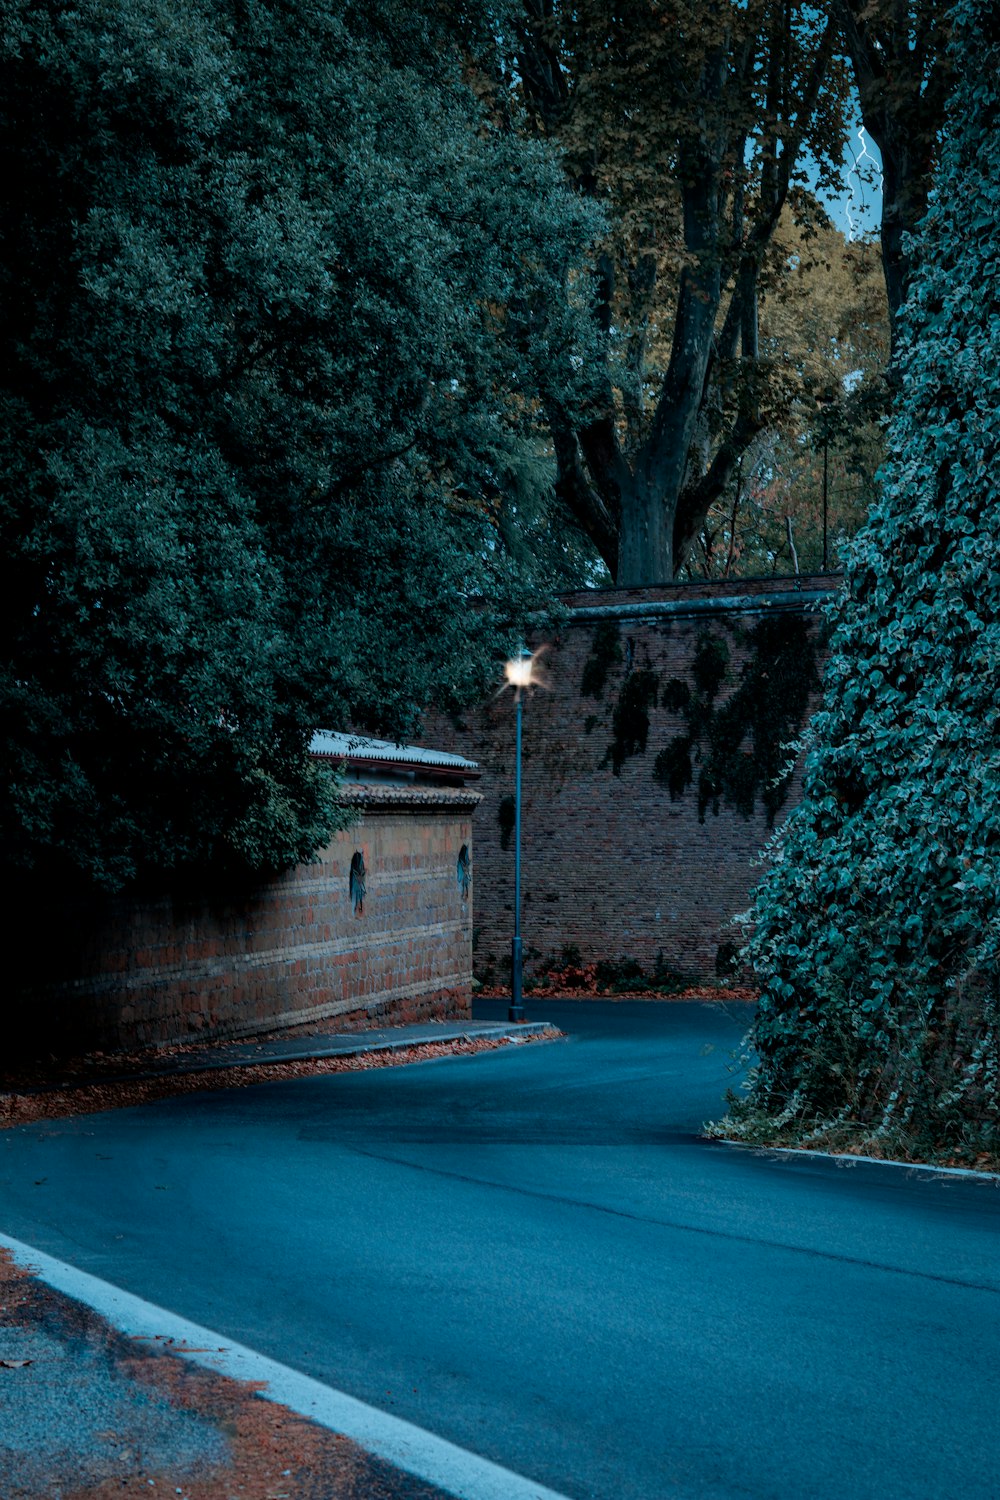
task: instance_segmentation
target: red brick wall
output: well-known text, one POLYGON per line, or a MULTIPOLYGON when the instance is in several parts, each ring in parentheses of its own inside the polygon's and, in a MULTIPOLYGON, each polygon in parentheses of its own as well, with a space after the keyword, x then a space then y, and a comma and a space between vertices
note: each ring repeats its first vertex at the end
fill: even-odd
POLYGON ((469 1015, 472 903, 461 896, 455 868, 462 843, 472 847, 472 814, 479 795, 457 788, 347 787, 343 796, 361 806, 360 821, 335 837, 319 857, 231 904, 116 903, 86 935, 64 931, 57 964, 67 977, 40 986, 46 1028, 65 1047, 117 1047, 247 1035, 337 1016, 345 1029, 380 1022, 469 1015), (355 849, 364 853, 367 892, 362 914, 354 915, 349 890, 349 866, 355 849))
MULTIPOLYGON (((522 928, 528 977, 557 958, 566 944, 578 947, 583 960, 633 958, 650 970, 659 958, 672 969, 699 979, 714 979, 720 944, 739 940, 731 918, 745 908, 754 877, 753 863, 769 833, 762 807, 749 819, 726 806, 700 823, 695 786, 677 802, 651 776, 657 754, 682 727, 677 715, 660 706, 651 711, 647 749, 625 761, 618 777, 606 762, 613 709, 625 675, 625 662, 611 670, 601 700, 581 695, 581 681, 598 622, 573 614, 551 639, 542 661, 549 687, 532 690, 524 709, 522 819, 522 928)), ((731 654, 728 680, 719 701, 734 687, 746 658, 745 633, 778 594, 811 594, 831 588, 836 579, 804 578, 594 591, 563 597, 574 611, 626 605, 626 616, 617 621, 623 653, 630 640, 636 668, 648 664, 662 679, 688 677, 698 636, 707 629, 727 637, 731 654), (650 603, 673 602, 683 607, 700 600, 714 600, 720 613, 656 616, 648 611, 650 603), (724 604, 733 597, 761 612, 748 614, 724 604), (726 622, 744 627, 743 643, 726 622)), ((456 721, 437 716, 426 727, 429 740, 480 762, 483 800, 476 819, 476 903, 474 968, 485 981, 506 974, 513 920, 513 840, 504 851, 498 817, 500 801, 514 791, 514 707, 509 691, 456 721)), ((797 770, 778 822, 801 794, 797 770)))

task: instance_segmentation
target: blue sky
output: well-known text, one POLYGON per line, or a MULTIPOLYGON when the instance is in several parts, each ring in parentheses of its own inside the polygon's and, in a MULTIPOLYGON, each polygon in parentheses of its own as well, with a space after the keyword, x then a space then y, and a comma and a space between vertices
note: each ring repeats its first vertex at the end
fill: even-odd
POLYGON ((849 239, 856 239, 879 230, 881 217, 880 156, 877 148, 858 122, 853 126, 844 160, 844 174, 849 190, 837 197, 830 197, 822 192, 819 196, 834 222, 849 239))

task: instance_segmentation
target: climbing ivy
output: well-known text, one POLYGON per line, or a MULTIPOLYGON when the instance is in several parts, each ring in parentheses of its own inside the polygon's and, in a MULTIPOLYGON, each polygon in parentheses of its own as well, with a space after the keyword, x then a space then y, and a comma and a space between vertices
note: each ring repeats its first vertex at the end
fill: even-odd
POLYGON ((811 724, 802 802, 769 847, 767 873, 755 893, 748 955, 764 983, 752 1039, 759 1059, 749 1091, 719 1128, 754 1138, 832 1141, 884 1154, 979 1161, 1000 1158, 1000 570, 1000 273, 995 230, 1000 214, 1000 42, 992 0, 961 0, 953 11, 956 80, 936 193, 912 245, 914 281, 902 318, 899 368, 902 382, 879 500, 846 557, 845 589, 832 611, 835 627, 822 707, 811 724))
POLYGON ((673 713, 679 713, 686 712, 690 705, 692 695, 689 685, 682 679, 674 677, 668 680, 661 691, 661 704, 663 708, 673 713))
POLYGON ((706 631, 699 634, 692 665, 692 673, 699 698, 710 704, 727 677, 729 664, 729 650, 725 640, 706 631))
POLYGON ((692 737, 688 735, 677 735, 670 740, 665 748, 659 752, 654 762, 653 773, 654 779, 668 788, 671 801, 679 801, 692 782, 693 777, 692 756, 692 737))
POLYGON ((602 697, 608 676, 613 667, 621 664, 623 656, 617 623, 610 620, 600 622, 595 631, 590 652, 584 666, 581 681, 581 695, 598 699, 602 697))
POLYGON ((624 682, 612 716, 613 741, 608 751, 615 775, 620 775, 622 766, 627 758, 645 752, 648 739, 650 710, 656 706, 658 686, 658 676, 647 666, 630 673, 624 682))
POLYGON ((723 803, 749 818, 760 799, 770 827, 786 796, 790 779, 787 744, 799 734, 817 678, 815 634, 808 619, 796 614, 761 619, 747 634, 749 654, 734 692, 719 706, 716 699, 729 674, 729 649, 725 640, 706 631, 698 637, 691 670, 695 690, 679 678, 669 679, 660 698, 664 707, 685 719, 685 731, 674 736, 655 758, 653 778, 667 787, 672 801, 680 800, 694 779, 694 765, 698 762, 698 815, 703 823, 709 808, 717 816, 723 803))

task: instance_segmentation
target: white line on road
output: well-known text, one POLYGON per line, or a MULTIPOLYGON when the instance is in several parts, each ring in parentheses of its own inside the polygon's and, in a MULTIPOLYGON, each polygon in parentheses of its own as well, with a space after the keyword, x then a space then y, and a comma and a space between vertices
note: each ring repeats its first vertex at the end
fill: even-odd
POLYGON ((34 1271, 48 1286, 86 1305, 127 1336, 158 1339, 171 1353, 238 1380, 267 1382, 261 1395, 330 1430, 350 1438, 372 1454, 461 1500, 568 1500, 563 1495, 508 1470, 397 1417, 384 1412, 144 1300, 0 1232, 0 1243, 21 1267, 34 1271))

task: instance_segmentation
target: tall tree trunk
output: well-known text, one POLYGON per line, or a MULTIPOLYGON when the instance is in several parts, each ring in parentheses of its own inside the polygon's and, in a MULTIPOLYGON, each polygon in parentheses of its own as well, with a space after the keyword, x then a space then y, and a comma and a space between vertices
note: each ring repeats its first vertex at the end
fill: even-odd
MULTIPOLYGON (((669 68, 687 56, 681 110, 673 82, 664 81, 671 138, 662 171, 681 200, 683 260, 673 306, 673 334, 667 368, 661 379, 646 367, 647 321, 665 245, 652 234, 658 208, 634 227, 632 240, 620 252, 632 296, 639 296, 633 329, 622 312, 626 280, 608 248, 595 263, 595 321, 603 341, 591 388, 589 416, 549 411, 561 498, 622 587, 672 581, 697 543, 710 507, 730 482, 741 454, 761 430, 757 304, 761 267, 790 189, 791 176, 828 75, 837 30, 831 15, 792 70, 793 27, 789 6, 777 0, 753 15, 719 0, 687 0, 691 35, 675 49, 661 46, 669 8, 652 6, 651 57, 669 68), (763 112, 754 104, 762 67, 767 73, 764 168, 751 215, 745 210, 746 141, 763 112), (723 286, 734 283, 724 327, 718 328, 723 286)), ((635 66, 634 38, 600 6, 561 9, 550 0, 526 0, 518 63, 522 86, 539 134, 558 137, 592 68, 635 66), (581 43, 588 14, 600 48, 588 56, 581 43), (561 52, 561 25, 573 44, 561 52)), ((601 195, 600 159, 573 131, 568 165, 580 190, 601 195)), ((610 97, 611 113, 626 110, 628 87, 610 97)), ((645 142, 637 138, 634 161, 642 160, 645 142)), ((670 260, 676 254, 676 232, 671 225, 670 260)), ((663 308, 660 328, 671 315, 663 308)))
POLYGON ((640 586, 673 581, 673 557, 672 516, 662 494, 648 473, 641 470, 631 474, 622 495, 619 558, 615 581, 619 587, 640 586))
POLYGON ((840 19, 857 86, 864 130, 878 148, 882 159, 882 261, 891 321, 891 368, 895 364, 898 313, 907 296, 910 283, 910 261, 903 244, 904 236, 913 233, 927 208, 938 136, 942 127, 952 72, 945 45, 945 0, 911 0, 901 6, 884 0, 837 0, 840 19))

